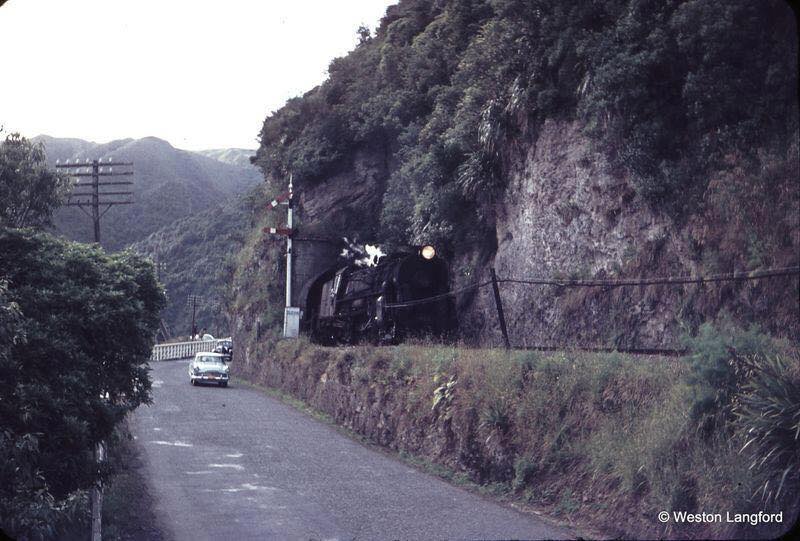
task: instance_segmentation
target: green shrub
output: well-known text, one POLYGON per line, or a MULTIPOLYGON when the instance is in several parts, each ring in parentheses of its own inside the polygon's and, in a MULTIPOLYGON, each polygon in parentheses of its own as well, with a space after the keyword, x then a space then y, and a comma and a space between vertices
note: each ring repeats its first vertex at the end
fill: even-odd
POLYGON ((580 506, 580 503, 574 496, 573 492, 570 488, 566 488, 561 494, 558 502, 553 511, 558 515, 571 515, 577 511, 580 506))
POLYGON ((514 477, 512 483, 512 487, 515 491, 525 486, 537 471, 537 466, 530 458, 522 456, 518 456, 514 463, 514 477))
POLYGON ((701 325, 695 336, 684 336, 683 342, 690 352, 688 360, 692 370, 691 383, 698 385, 697 390, 698 395, 693 405, 693 413, 696 419, 705 418, 705 422, 711 422, 710 416, 722 415, 728 417, 730 401, 747 375, 747 359, 755 356, 772 355, 777 351, 776 343, 767 335, 762 333, 757 324, 744 329, 734 324, 728 314, 723 313, 715 323, 707 322, 701 325))
POLYGON ((508 431, 511 422, 509 408, 507 404, 499 400, 495 400, 486 407, 481 416, 481 426, 493 430, 503 433, 508 431))

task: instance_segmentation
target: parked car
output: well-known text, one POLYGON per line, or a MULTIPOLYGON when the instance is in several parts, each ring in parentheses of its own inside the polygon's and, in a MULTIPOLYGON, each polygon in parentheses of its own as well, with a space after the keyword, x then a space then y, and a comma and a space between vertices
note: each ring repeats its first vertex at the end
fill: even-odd
POLYGON ((229 379, 229 368, 226 362, 226 356, 220 353, 208 352, 198 352, 195 356, 189 366, 189 370, 190 384, 195 385, 202 383, 215 383, 222 387, 227 387, 229 379))
POLYGON ((214 349, 214 353, 219 353, 226 356, 226 362, 231 362, 233 350, 232 339, 224 339, 217 343, 217 345, 214 349))

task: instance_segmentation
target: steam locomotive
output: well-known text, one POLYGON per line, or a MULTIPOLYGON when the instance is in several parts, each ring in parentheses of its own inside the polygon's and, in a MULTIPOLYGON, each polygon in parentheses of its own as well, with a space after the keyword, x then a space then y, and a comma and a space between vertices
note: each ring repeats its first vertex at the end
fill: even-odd
POLYGON ((454 303, 449 293, 449 267, 432 246, 427 245, 376 259, 374 266, 365 267, 354 264, 329 269, 308 282, 300 292, 300 301, 303 305, 301 329, 312 337, 313 341, 324 344, 352 344, 361 341, 376 343, 397 343, 409 336, 445 337, 455 330, 456 322, 454 303), (429 301, 419 302, 434 297, 429 301))

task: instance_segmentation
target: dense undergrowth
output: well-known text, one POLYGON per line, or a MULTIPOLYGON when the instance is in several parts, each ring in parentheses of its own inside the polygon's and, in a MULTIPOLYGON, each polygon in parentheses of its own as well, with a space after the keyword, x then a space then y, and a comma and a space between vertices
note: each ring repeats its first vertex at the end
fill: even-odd
MULTIPOLYGON (((698 367, 715 363, 709 336, 690 359, 672 359, 578 352, 547 353, 479 349, 425 344, 390 347, 321 348, 302 340, 261 339, 238 369, 240 375, 288 393, 332 417, 334 421, 379 444, 443 469, 451 479, 469 479, 489 492, 540 508, 583 526, 622 536, 687 538, 766 537, 785 531, 797 511, 799 491, 795 432, 800 426, 800 356, 784 345, 769 353, 730 354, 723 364, 734 373, 747 364, 750 376, 720 384, 698 367), (658 511, 735 513, 783 511, 783 524, 754 526, 728 523, 693 524, 660 523, 658 511), (765 421, 761 402, 774 400, 775 384, 787 391, 780 397, 795 410, 765 421), (775 445, 782 449, 778 463, 762 462, 763 457, 775 445), (762 441, 741 450, 755 428, 762 441), (781 427, 779 434, 764 434, 772 425, 781 427), (723 399, 714 393, 724 385, 728 387, 723 399), (780 496, 774 492, 780 480, 784 481, 780 496)), ((732 334, 715 330, 716 342, 732 341, 732 334)))

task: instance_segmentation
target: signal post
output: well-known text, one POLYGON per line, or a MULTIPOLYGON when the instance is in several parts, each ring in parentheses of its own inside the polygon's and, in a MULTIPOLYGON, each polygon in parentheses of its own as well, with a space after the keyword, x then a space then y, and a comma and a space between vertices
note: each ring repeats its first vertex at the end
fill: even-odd
POLYGON ((293 188, 292 177, 290 174, 289 181, 289 188, 287 192, 279 196, 270 203, 268 210, 276 208, 279 205, 287 205, 287 226, 283 228, 265 228, 263 232, 275 235, 285 236, 287 241, 286 254, 286 297, 285 301, 283 335, 284 338, 296 338, 299 336, 300 316, 300 308, 292 305, 292 238, 294 233, 293 224, 293 188))

